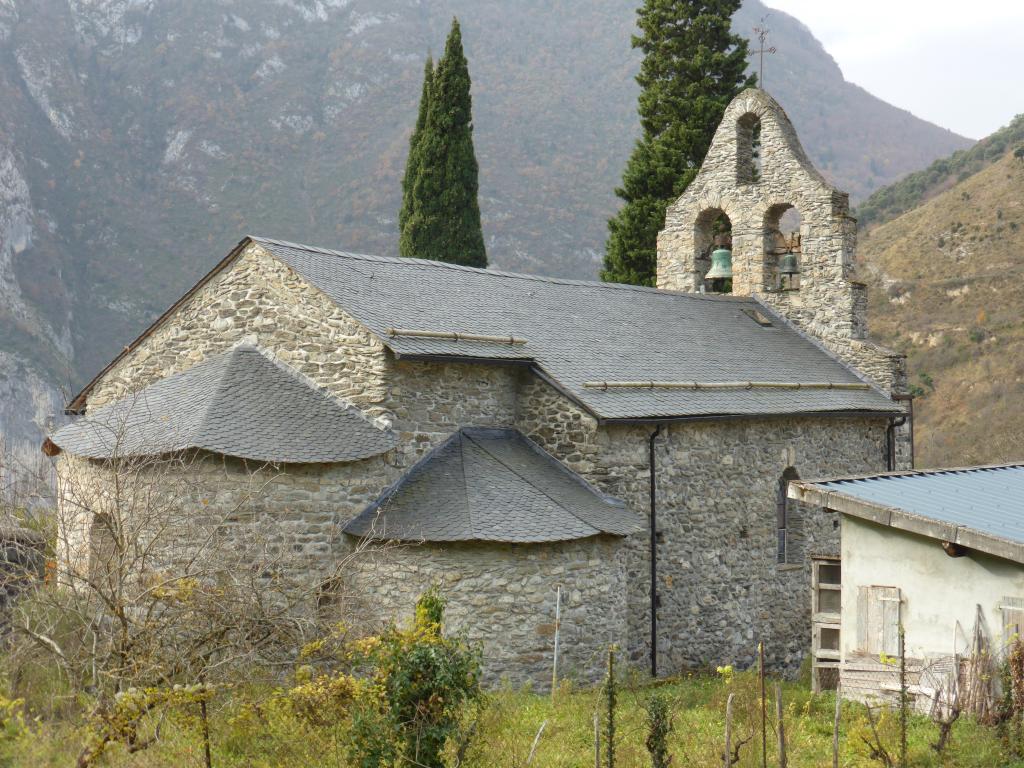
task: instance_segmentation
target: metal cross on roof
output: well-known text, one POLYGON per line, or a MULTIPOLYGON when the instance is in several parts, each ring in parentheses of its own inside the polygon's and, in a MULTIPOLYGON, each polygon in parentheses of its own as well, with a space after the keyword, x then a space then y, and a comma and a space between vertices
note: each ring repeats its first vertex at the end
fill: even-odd
POLYGON ((770 32, 769 28, 766 25, 768 15, 764 15, 760 20, 760 24, 754 27, 753 30, 758 40, 760 45, 758 49, 752 51, 747 55, 759 55, 758 87, 764 90, 763 62, 765 53, 774 54, 777 50, 775 46, 766 47, 765 43, 770 32))

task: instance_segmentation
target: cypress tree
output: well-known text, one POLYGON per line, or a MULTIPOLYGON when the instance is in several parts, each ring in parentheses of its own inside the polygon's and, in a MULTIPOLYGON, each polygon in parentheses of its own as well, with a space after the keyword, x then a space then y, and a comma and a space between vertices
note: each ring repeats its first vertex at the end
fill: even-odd
POLYGON ((403 195, 401 208, 399 214, 399 230, 403 233, 413 207, 413 185, 419 169, 419 147, 426 124, 434 68, 432 58, 428 56, 424 69, 424 75, 417 119, 410 141, 409 152, 402 184, 403 195))
POLYGON ((686 189, 697 173, 728 103, 744 88, 757 82, 754 75, 746 76, 747 40, 730 32, 731 17, 741 5, 741 0, 646 0, 637 12, 640 35, 633 35, 632 47, 641 49, 644 55, 637 81, 642 88, 638 104, 642 133, 626 166, 621 187, 614 191, 626 203, 610 221, 602 280, 654 286, 656 274, 656 238, 664 224, 666 207, 686 189))
POLYGON ((424 127, 417 142, 417 157, 410 204, 400 237, 400 254, 407 256, 445 261, 469 266, 486 267, 487 261, 478 205, 478 169, 472 138, 471 83, 457 19, 454 19, 445 48, 432 77, 424 127))

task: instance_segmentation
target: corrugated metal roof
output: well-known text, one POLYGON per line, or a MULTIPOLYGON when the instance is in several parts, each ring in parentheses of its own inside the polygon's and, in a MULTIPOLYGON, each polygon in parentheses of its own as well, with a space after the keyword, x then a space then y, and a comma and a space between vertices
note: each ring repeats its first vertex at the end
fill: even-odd
POLYGON ((292 463, 352 461, 383 453, 395 445, 395 436, 376 427, 356 408, 332 397, 293 370, 269 359, 255 347, 243 345, 209 358, 187 370, 158 381, 132 395, 101 408, 55 432, 50 442, 72 454, 95 458, 162 454, 193 448, 260 461, 292 463))
POLYGON ((761 382, 864 384, 852 370, 782 320, 764 327, 747 314, 752 310, 774 317, 770 310, 752 298, 695 295, 632 286, 515 274, 421 260, 359 255, 264 239, 253 239, 317 287, 401 355, 530 361, 597 416, 608 419, 851 411, 896 412, 901 409, 879 389, 773 389, 601 388, 583 386, 588 382, 615 381, 700 382, 761 382), (391 335, 394 328, 518 338, 517 343, 391 335))
POLYGON ((602 494, 515 429, 462 428, 423 458, 345 528, 345 533, 382 539, 413 541, 485 541, 531 543, 580 539, 604 533, 626 535, 640 530, 640 521, 618 500, 602 494))
POLYGON ((814 481, 806 484, 828 491, 835 491, 872 505, 894 508, 935 521, 968 528, 1006 540, 1024 543, 1024 465, 1014 465, 914 472, 830 481, 814 481))

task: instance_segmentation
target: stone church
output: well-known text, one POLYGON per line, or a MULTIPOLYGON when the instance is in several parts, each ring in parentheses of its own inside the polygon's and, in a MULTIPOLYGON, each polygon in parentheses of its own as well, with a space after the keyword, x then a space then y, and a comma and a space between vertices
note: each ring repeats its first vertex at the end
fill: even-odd
MULTIPOLYGON (((308 580, 322 578, 341 553, 363 538, 404 543, 368 566, 354 565, 348 577, 370 596, 380 621, 408 615, 417 594, 435 583, 448 598, 451 625, 481 643, 490 679, 549 681, 556 598, 561 593, 561 669, 583 681, 600 675, 602 649, 616 642, 638 667, 669 674, 694 666, 750 662, 760 639, 776 667, 794 668, 809 645, 809 554, 838 551, 838 522, 834 514, 786 501, 787 480, 877 472, 912 463, 904 360, 866 340, 866 294, 854 271, 856 228, 845 194, 830 186, 809 162, 783 109, 765 92, 749 88, 729 105, 698 177, 669 209, 658 243, 657 289, 550 278, 409 259, 368 256, 253 237, 245 239, 102 371, 68 406, 79 418, 52 435, 43 448, 59 462, 74 463, 102 483, 113 452, 108 424, 124 425, 118 451, 131 457, 188 451, 199 463, 227 467, 239 481, 257 464, 279 470, 264 490, 266 508, 294 520, 308 580), (792 208, 799 214, 798 232, 783 233, 792 208)), ((84 507, 76 523, 86 540, 91 522, 84 507)), ((231 504, 230 480, 212 502, 231 504)), ((89 556, 69 549, 68 560, 89 556)))

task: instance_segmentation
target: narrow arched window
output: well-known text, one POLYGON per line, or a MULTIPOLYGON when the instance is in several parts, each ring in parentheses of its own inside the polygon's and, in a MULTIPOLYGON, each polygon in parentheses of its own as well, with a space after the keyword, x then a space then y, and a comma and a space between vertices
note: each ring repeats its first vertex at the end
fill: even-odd
POLYGON ((793 521, 791 514, 790 502, 788 498, 788 486, 791 481, 799 479, 797 471, 792 467, 787 467, 779 480, 777 494, 777 562, 781 564, 795 562, 796 560, 791 541, 793 521))
POLYGON ((762 173, 761 150, 761 120, 756 114, 748 113, 739 118, 737 125, 736 158, 736 175, 738 184, 752 184, 760 181, 762 173))

